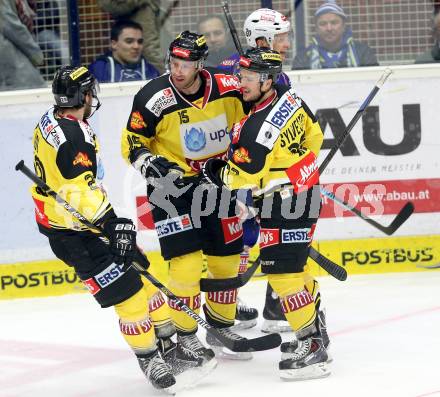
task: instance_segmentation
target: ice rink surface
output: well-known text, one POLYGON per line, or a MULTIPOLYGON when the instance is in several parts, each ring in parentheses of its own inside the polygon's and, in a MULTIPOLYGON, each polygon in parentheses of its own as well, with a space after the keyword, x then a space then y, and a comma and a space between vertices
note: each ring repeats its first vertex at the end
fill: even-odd
MULTIPOLYGON (((345 283, 327 277, 319 278, 331 338, 332 374, 329 378, 299 382, 285 382, 280 380, 277 372, 280 353, 278 349, 254 354, 253 361, 242 362, 221 360, 216 369, 195 388, 178 393, 181 397, 230 397, 241 396, 290 397, 366 396, 407 397, 440 396, 440 271, 360 276, 350 276, 345 283)), ((151 387, 143 377, 135 359, 119 333, 116 317, 112 309, 100 309, 89 294, 49 298, 0 301, 0 397, 135 397, 164 395, 151 387)), ((251 283, 240 291, 240 296, 249 304, 262 309, 266 284, 263 279, 251 283)), ((260 336, 260 322, 256 328, 241 332, 246 337, 260 336)), ((283 339, 287 341, 291 335, 283 333, 283 339)))

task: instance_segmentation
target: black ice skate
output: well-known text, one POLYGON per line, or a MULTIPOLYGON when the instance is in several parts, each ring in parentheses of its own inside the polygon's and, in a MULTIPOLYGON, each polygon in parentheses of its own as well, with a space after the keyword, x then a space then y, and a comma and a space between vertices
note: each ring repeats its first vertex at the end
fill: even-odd
POLYGON ((254 308, 248 306, 239 298, 237 298, 237 305, 235 318, 236 322, 235 324, 231 329, 234 331, 252 328, 257 324, 258 310, 254 308))
POLYGON ((263 314, 264 321, 261 330, 263 333, 268 333, 293 332, 284 314, 281 309, 279 298, 273 290, 269 283, 267 285, 265 305, 264 307, 263 314))
POLYGON ((313 336, 301 341, 295 341, 297 346, 294 352, 290 354, 290 358, 281 360, 279 364, 279 369, 280 377, 284 380, 292 381, 313 379, 326 377, 330 375, 330 370, 328 369, 327 362, 328 356, 323 344, 322 338, 319 336, 313 336))
POLYGON ((175 394, 176 390, 176 380, 171 370, 170 366, 166 364, 160 355, 158 349, 154 353, 147 355, 137 355, 138 362, 141 369, 154 388, 159 389, 167 393, 171 394, 175 394))
MULTIPOLYGON (((233 352, 225 347, 224 347, 222 343, 209 333, 207 333, 206 340, 215 352, 216 356, 222 358, 226 359, 239 360, 243 360, 243 361, 252 359, 252 353, 248 352, 233 352)), ((232 327, 227 328, 217 328, 218 332, 231 339, 238 340, 246 339, 232 332, 232 327)))

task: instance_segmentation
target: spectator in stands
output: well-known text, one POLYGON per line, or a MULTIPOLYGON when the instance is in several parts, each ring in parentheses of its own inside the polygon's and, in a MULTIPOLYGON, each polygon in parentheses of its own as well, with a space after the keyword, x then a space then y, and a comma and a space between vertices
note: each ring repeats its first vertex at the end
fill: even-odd
POLYGON ((219 16, 208 15, 200 20, 198 24, 198 33, 202 34, 205 36, 209 50, 208 58, 205 63, 206 66, 211 66, 216 67, 221 62, 237 51, 225 25, 224 19, 219 16))
POLYGON ((143 55, 161 74, 165 71, 164 62, 164 56, 161 52, 160 47, 160 32, 161 28, 160 7, 160 0, 98 0, 98 3, 103 10, 110 13, 116 19, 128 19, 138 23, 142 26, 144 42, 143 55))
POLYGON ((334 1, 327 1, 320 6, 316 11, 314 16, 315 18, 316 35, 312 39, 312 43, 304 50, 299 52, 294 59, 292 69, 316 69, 367 66, 377 66, 378 62, 374 52, 367 44, 354 40, 351 29, 346 25, 347 16, 342 8, 334 1))
POLYGON ((22 89, 42 87, 46 86, 45 82, 37 68, 37 66, 43 65, 44 61, 43 53, 36 42, 32 33, 33 29, 33 22, 35 15, 34 11, 26 0, 0 0, 0 19, 2 26, 0 45, 1 62, 0 66, 0 90, 22 89))
POLYGON ((440 9, 437 9, 434 15, 433 32, 434 44, 432 48, 424 53, 419 55, 416 59, 415 64, 426 63, 433 63, 440 62, 440 9))
POLYGON ((146 61, 142 54, 144 43, 142 28, 138 23, 128 20, 120 20, 114 24, 111 30, 111 51, 99 57, 90 65, 89 69, 98 80, 103 83, 142 80, 152 79, 160 75, 158 70, 146 61))

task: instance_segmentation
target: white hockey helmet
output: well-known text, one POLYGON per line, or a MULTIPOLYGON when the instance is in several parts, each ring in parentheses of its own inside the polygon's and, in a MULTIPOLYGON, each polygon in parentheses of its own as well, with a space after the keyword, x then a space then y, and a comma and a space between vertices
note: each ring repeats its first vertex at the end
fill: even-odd
POLYGON ((256 40, 262 37, 266 39, 271 49, 273 49, 273 43, 275 35, 291 31, 291 27, 290 23, 284 15, 279 12, 266 8, 261 8, 251 13, 246 19, 244 23, 244 28, 243 28, 247 43, 251 47, 256 47, 256 40))

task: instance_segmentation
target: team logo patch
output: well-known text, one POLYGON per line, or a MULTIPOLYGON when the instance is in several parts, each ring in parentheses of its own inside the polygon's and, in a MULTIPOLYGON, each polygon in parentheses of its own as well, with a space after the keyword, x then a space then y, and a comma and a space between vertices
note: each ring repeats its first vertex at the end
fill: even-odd
POLYGON ((249 163, 251 162, 251 158, 249 156, 249 152, 246 148, 242 147, 240 147, 233 152, 232 157, 232 158, 234 162, 239 164, 242 163, 249 163))
POLYGON ((91 167, 92 165, 92 163, 87 154, 82 152, 78 152, 73 161, 73 165, 81 165, 84 167, 91 167))
POLYGON ((240 219, 236 216, 232 217, 226 218, 221 218, 221 221, 223 232, 225 243, 228 244, 242 237, 243 233, 242 225, 239 220, 240 219))
POLYGON ((284 243, 308 243, 312 241, 312 234, 313 234, 310 228, 304 228, 300 229, 282 229, 281 234, 281 242, 284 243))
POLYGON ((142 129, 146 127, 146 124, 140 112, 136 111, 131 114, 130 125, 130 127, 134 130, 138 130, 142 129))
POLYGON ((264 228, 260 229, 260 240, 259 245, 260 249, 279 244, 279 229, 262 229, 264 228))
POLYGON ((186 214, 181 216, 164 220, 165 221, 156 222, 155 227, 159 238, 171 235, 193 229, 192 223, 190 218, 188 214, 186 214))
POLYGON ((200 129, 193 127, 186 131, 185 132, 184 139, 185 145, 188 149, 189 150, 193 152, 197 152, 203 149, 206 145, 206 137, 204 131, 200 127, 200 129))

